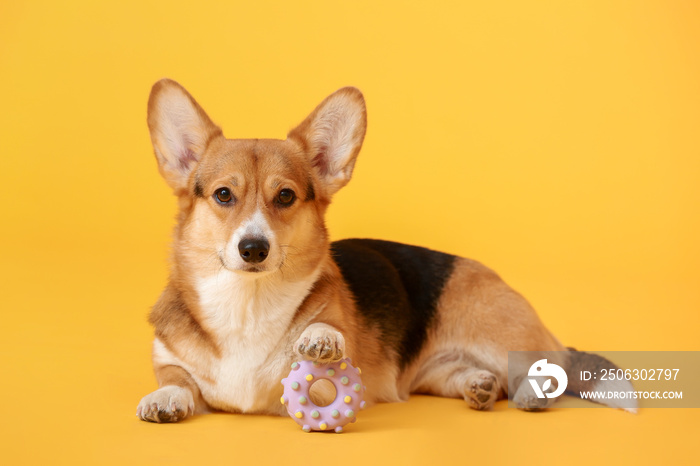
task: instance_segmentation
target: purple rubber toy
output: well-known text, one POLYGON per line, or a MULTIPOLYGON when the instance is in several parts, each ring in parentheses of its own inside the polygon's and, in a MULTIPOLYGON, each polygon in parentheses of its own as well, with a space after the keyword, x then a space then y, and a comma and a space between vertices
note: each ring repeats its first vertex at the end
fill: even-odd
POLYGON ((334 430, 339 433, 343 431, 343 426, 356 420, 355 413, 366 406, 363 400, 365 389, 360 378, 361 370, 352 366, 348 358, 334 363, 324 364, 308 361, 296 362, 292 364, 290 373, 282 382, 284 389, 284 394, 281 398, 281 402, 285 405, 289 414, 306 432, 334 430), (316 406, 309 397, 309 390, 312 384, 321 379, 329 380, 336 388, 336 397, 328 406, 322 407, 316 406))

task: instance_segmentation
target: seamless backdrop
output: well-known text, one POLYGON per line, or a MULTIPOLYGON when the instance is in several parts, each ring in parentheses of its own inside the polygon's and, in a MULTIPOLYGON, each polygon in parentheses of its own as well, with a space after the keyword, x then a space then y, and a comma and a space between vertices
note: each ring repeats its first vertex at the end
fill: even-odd
POLYGON ((0 284, 2 300, 0 457, 5 464, 191 464, 308 463, 325 456, 353 464, 402 464, 545 461, 541 447, 571 463, 657 463, 671 457, 683 464, 697 461, 698 410, 644 410, 636 416, 608 409, 557 409, 534 415, 511 410, 501 401, 491 413, 472 412, 463 401, 414 396, 409 403, 372 407, 344 435, 304 434, 289 419, 219 414, 196 418, 178 425, 150 425, 133 416, 139 399, 156 387, 150 368, 151 331, 145 317, 166 281, 168 246, 176 205, 156 168, 144 117, 150 84, 166 76, 182 82, 229 137, 282 137, 328 94, 345 84, 361 88, 368 103, 369 130, 351 183, 336 196, 327 221, 333 238, 374 237, 417 244, 475 258, 492 267, 532 302, 549 328, 567 345, 589 350, 700 350, 700 185, 700 5, 694 1, 238 2, 104 1, 0 2, 0 284))

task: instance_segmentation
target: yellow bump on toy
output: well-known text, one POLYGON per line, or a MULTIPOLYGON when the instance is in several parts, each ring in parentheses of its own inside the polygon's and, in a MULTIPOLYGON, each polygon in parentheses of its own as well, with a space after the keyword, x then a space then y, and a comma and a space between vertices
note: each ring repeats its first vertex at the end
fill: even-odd
POLYGON ((358 375, 361 375, 362 372, 360 368, 358 367, 357 366, 357 371, 358 375))
POLYGON ((347 365, 344 361, 342 364, 341 362, 340 368, 341 370, 345 370, 347 367, 347 365))
POLYGON ((284 397, 283 395, 280 399, 281 404, 283 404, 283 406, 286 402, 284 397))
POLYGON ((303 417, 303 413, 302 411, 298 411, 295 414, 294 413, 295 417, 299 419, 303 417))
POLYGON ((349 396, 345 396, 344 401, 344 402, 348 404, 351 403, 352 399, 352 397, 348 395, 349 396))
POLYGON ((313 379, 313 375, 311 374, 307 374, 305 378, 308 381, 312 381, 313 379))
POLYGON ((327 424, 325 423, 321 423, 319 426, 320 429, 322 430, 326 430, 327 428, 327 424))

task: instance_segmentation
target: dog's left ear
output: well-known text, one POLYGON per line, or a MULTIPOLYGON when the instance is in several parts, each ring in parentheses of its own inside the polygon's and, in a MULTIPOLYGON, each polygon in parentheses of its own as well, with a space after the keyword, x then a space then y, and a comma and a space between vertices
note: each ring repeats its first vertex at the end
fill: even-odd
POLYGON ((304 147, 319 178, 325 186, 328 197, 332 196, 350 180, 357 156, 363 143, 366 130, 366 111, 364 99, 361 92, 357 89, 352 87, 347 87, 339 90, 329 96, 298 126, 289 133, 288 138, 296 140, 304 147))

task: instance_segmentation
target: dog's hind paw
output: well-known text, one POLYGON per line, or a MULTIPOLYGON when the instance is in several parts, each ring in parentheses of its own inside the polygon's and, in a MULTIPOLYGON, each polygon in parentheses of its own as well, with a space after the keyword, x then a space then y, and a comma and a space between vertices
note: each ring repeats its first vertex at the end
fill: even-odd
POLYGON ((172 385, 164 386, 144 397, 138 405, 136 414, 141 420, 158 423, 175 422, 181 421, 194 413, 195 407, 194 400, 191 391, 188 389, 172 385))
POLYGON ((487 410, 492 408, 498 397, 499 389, 498 382, 495 375, 488 371, 484 370, 480 370, 469 375, 466 382, 464 396, 470 407, 479 410, 487 410))
POLYGON ((527 379, 524 379, 516 391, 513 397, 513 401, 518 409, 533 412, 545 410, 553 404, 555 400, 554 398, 538 398, 532 389, 527 379))

